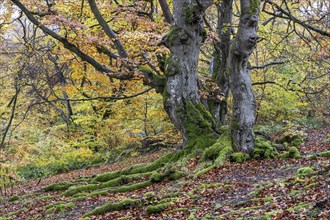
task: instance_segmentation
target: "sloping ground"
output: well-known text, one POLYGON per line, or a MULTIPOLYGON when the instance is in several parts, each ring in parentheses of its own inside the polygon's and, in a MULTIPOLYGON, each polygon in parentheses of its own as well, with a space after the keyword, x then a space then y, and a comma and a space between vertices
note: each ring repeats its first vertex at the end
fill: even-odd
MULTIPOLYGON (((330 141, 326 137, 330 132, 329 128, 308 131, 307 143, 299 148, 304 158, 297 159, 249 160, 243 163, 234 163, 226 162, 221 168, 213 170, 196 178, 186 177, 174 181, 165 179, 165 181, 155 183, 136 190, 128 187, 124 189, 111 183, 107 185, 103 183, 90 184, 92 175, 120 169, 134 164, 153 161, 162 154, 156 153, 126 161, 95 168, 80 170, 55 176, 41 181, 32 181, 14 187, 13 194, 1 199, 0 212, 0 219, 83 219, 84 214, 86 219, 240 219, 330 219, 330 164, 329 159, 330 141), (100 214, 108 209, 105 213, 97 215, 85 215, 100 206, 97 210, 100 214), (44 187, 52 183, 60 183, 54 188, 49 187, 47 192, 44 187), (76 185, 80 186, 77 191, 76 185)), ((146 176, 137 176, 130 179, 130 183, 126 185, 128 177, 120 179, 119 185, 135 186, 139 183, 146 183, 146 176)), ((194 170, 199 159, 198 157, 189 161, 187 169, 194 170)))

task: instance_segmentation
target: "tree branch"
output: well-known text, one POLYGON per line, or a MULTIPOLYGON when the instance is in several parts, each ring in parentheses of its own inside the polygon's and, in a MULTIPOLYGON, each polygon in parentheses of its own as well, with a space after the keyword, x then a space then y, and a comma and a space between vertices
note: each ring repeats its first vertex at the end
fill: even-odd
POLYGON ((286 63, 288 61, 276 61, 268 63, 267 63, 263 65, 259 66, 252 66, 249 68, 250 70, 255 69, 263 69, 269 66, 276 65, 278 65, 286 63))
MULTIPOLYGON (((324 36, 330 37, 330 32, 327 32, 321 29, 308 24, 300 20, 295 17, 289 12, 285 10, 280 6, 272 1, 273 0, 265 0, 265 4, 267 4, 267 3, 273 6, 282 14, 286 15, 288 17, 280 16, 286 19, 292 20, 294 22, 302 26, 307 29, 311 30, 320 34, 324 36)), ((273 13, 269 12, 265 9, 267 7, 264 7, 263 10, 265 12, 268 14, 270 14, 279 17, 279 16, 273 13)))
POLYGON ((278 85, 276 82, 272 81, 265 81, 263 82, 256 82, 252 83, 253 87, 255 85, 261 85, 270 84, 274 84, 278 85))
POLYGON ((146 93, 153 89, 154 88, 149 88, 143 91, 132 95, 126 96, 104 96, 88 98, 74 99, 67 99, 59 98, 55 100, 50 100, 50 102, 64 101, 63 100, 78 102, 81 101, 85 101, 102 100, 121 100, 126 99, 133 98, 146 93))
POLYGON ((119 53, 121 57, 126 58, 128 57, 128 55, 124 47, 117 37, 115 33, 113 31, 109 26, 101 14, 96 4, 95 0, 88 0, 88 2, 93 13, 95 17, 104 31, 110 39, 114 41, 115 46, 119 53))
POLYGON ((171 13, 168 5, 166 0, 158 0, 164 15, 165 19, 166 22, 170 24, 173 22, 173 17, 171 13))

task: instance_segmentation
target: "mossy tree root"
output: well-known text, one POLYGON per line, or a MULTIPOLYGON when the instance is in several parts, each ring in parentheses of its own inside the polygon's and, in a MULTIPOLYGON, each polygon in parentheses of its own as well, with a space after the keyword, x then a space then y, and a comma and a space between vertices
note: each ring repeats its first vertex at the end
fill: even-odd
POLYGON ((137 199, 126 199, 116 203, 106 203, 105 205, 98 207, 91 211, 87 213, 83 216, 84 218, 87 217, 94 215, 98 215, 106 213, 112 211, 118 211, 140 206, 142 204, 141 200, 137 199))

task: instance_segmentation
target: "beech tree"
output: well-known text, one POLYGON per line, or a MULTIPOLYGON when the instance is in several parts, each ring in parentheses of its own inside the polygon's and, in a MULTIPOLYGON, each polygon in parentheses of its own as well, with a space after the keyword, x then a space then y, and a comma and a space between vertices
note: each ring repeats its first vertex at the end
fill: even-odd
MULTIPOLYGON (((159 58, 158 68, 149 62, 147 56, 141 55, 150 68, 141 67, 135 63, 141 63, 141 59, 130 56, 124 45, 103 14, 95 0, 88 0, 88 4, 93 17, 108 38, 109 46, 105 43, 95 45, 99 53, 107 55, 110 60, 114 59, 121 63, 119 68, 114 68, 111 64, 101 62, 75 43, 42 22, 41 17, 57 15, 53 9, 55 1, 28 2, 17 0, 10 1, 19 8, 33 24, 37 26, 47 35, 62 43, 64 48, 72 52, 83 61, 89 63, 97 70, 107 75, 112 80, 116 79, 122 81, 135 79, 137 70, 143 73, 143 83, 162 94, 164 101, 164 108, 175 126, 181 133, 183 138, 182 147, 192 146, 204 148, 212 145, 223 132, 219 127, 224 125, 227 112, 227 100, 231 91, 233 99, 232 116, 229 130, 234 151, 241 151, 245 153, 251 153, 254 148, 254 139, 253 126, 255 122, 256 105, 252 89, 249 59, 259 39, 257 34, 259 13, 259 0, 241 0, 239 6, 239 22, 235 36, 231 38, 233 30, 233 7, 234 1, 230 0, 217 1, 207 0, 173 0, 173 17, 166 1, 159 0, 166 22, 171 23, 171 27, 160 44, 168 48, 171 53, 166 57, 159 58), (217 28, 217 32, 221 40, 216 46, 212 76, 219 87, 221 92, 215 101, 202 100, 200 92, 204 88, 197 72, 201 46, 207 35, 205 28, 205 12, 212 4, 216 4, 219 16, 217 28), (43 5, 42 9, 38 10, 38 5, 43 5), (109 48, 114 48, 116 52, 112 52, 109 48), (163 74, 159 73, 158 69, 162 70, 163 74)), ((330 34, 305 23, 293 16, 279 5, 271 1, 264 1, 263 10, 275 16, 282 14, 285 18, 301 25, 308 30, 326 36, 330 34), (273 9, 273 14, 267 9, 273 9)), ((154 1, 148 1, 151 10, 138 13, 153 20, 154 1)), ((121 2, 115 1, 118 7, 122 7, 121 2)), ((139 0, 130 7, 138 6, 139 0)), ((82 1, 81 14, 84 7, 84 1, 82 1)))

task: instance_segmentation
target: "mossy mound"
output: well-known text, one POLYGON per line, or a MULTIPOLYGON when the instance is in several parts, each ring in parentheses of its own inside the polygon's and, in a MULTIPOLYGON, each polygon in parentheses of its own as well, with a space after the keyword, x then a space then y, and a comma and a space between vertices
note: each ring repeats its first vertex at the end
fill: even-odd
POLYGON ((269 140, 265 139, 265 137, 261 136, 257 136, 255 139, 255 147, 251 155, 252 158, 259 159, 267 159, 274 158, 278 153, 275 145, 269 140))
POLYGON ((250 159, 250 155, 249 154, 241 153, 243 152, 239 152, 231 154, 230 159, 230 161, 238 163, 242 163, 249 159, 250 159))
POLYGON ((301 136, 297 135, 287 135, 283 137, 278 140, 277 143, 283 144, 286 143, 290 145, 290 146, 294 146, 297 147, 303 144, 304 142, 303 138, 301 136))
POLYGON ((290 150, 282 154, 278 155, 279 158, 287 158, 298 159, 302 158, 301 154, 300 153, 296 147, 292 147, 289 149, 290 150))
POLYGON ((199 162, 200 164, 204 162, 208 163, 209 162, 213 163, 207 167, 203 167, 203 166, 195 171, 195 177, 196 177, 209 171, 215 168, 218 168, 223 165, 224 162, 228 159, 230 154, 233 153, 233 147, 232 149, 231 139, 228 133, 225 133, 221 135, 220 136, 216 142, 210 147, 206 149, 203 153, 199 162))

